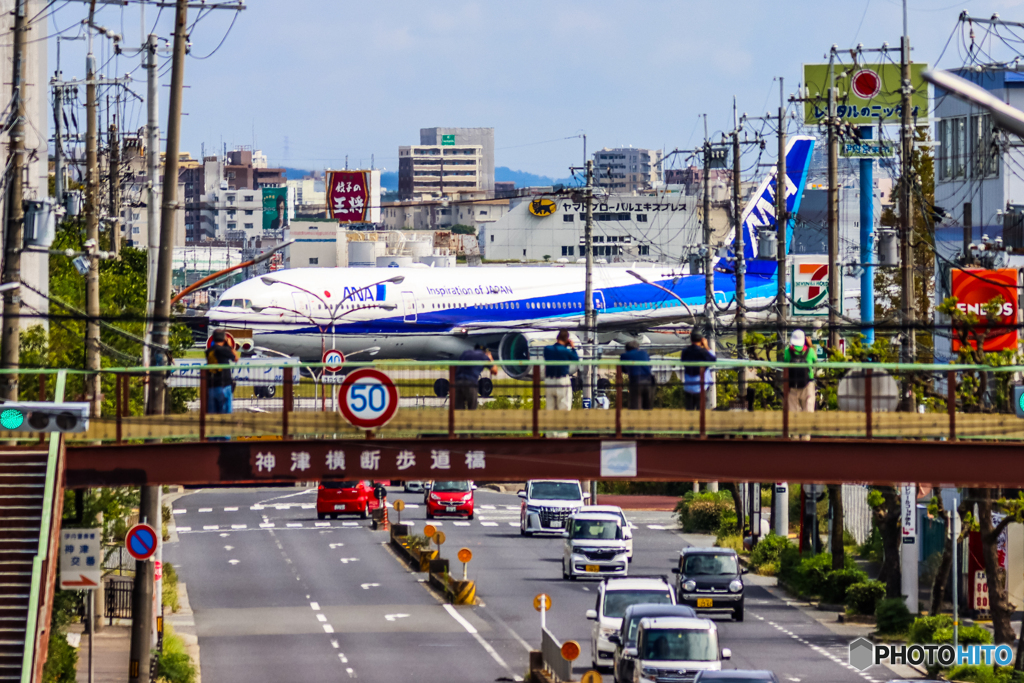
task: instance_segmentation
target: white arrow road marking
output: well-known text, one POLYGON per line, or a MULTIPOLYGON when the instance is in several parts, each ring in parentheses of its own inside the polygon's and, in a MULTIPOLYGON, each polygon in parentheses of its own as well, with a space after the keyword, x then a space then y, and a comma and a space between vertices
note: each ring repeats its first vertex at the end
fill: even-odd
POLYGON ((351 562, 358 562, 360 558, 340 558, 340 560, 343 564, 347 564, 351 562))
POLYGON ((228 564, 234 565, 238 564, 240 561, 236 559, 232 559, 228 561, 230 563, 228 564))
POLYGON ((225 550, 229 551, 234 549, 234 546, 226 545, 224 547, 225 550))
POLYGON ((342 664, 343 663, 348 663, 348 660, 344 653, 338 653, 339 658, 342 664))
POLYGON ((329 546, 332 550, 333 549, 337 547, 343 547, 345 543, 330 543, 329 546))
POLYGON ((393 622, 401 618, 406 618, 410 616, 409 614, 399 613, 394 614, 389 614, 385 615, 385 619, 390 622, 393 622))
POLYGON ((362 589, 367 590, 372 587, 378 587, 381 585, 378 583, 364 583, 360 585, 362 589))

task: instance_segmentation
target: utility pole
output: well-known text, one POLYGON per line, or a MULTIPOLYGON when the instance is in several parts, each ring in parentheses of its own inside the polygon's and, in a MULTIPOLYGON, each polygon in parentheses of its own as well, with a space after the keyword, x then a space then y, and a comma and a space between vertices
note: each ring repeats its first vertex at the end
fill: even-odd
MULTIPOLYGON (((703 241, 705 251, 703 261, 705 280, 705 292, 706 300, 704 309, 705 325, 705 336, 711 353, 716 353, 716 327, 714 293, 713 253, 711 220, 710 181, 711 145, 708 135, 707 120, 708 115, 704 114, 704 122, 705 136, 703 148, 703 241)), ((717 397, 716 386, 713 382, 706 393, 706 404, 713 409, 717 404, 717 397)))
MULTIPOLYGON (((913 128, 911 112, 912 104, 912 93, 910 59, 910 43, 908 33, 906 0, 903 0, 903 34, 901 40, 902 104, 901 141, 900 215, 901 231, 901 282, 903 298, 904 342, 900 360, 905 363, 912 363, 916 357, 913 255, 911 236, 913 225, 912 168, 913 128)), ((905 391, 904 398, 909 402, 910 398, 905 391)))
MULTIPOLYGON (((163 201, 161 208, 159 252, 156 281, 153 334, 153 366, 165 366, 170 364, 167 350, 171 312, 171 301, 175 216, 179 208, 177 197, 181 114, 187 31, 188 0, 176 0, 175 21, 164 174, 163 201)), ((139 562, 133 596, 133 608, 140 605, 141 611, 133 614, 130 657, 130 683, 146 683, 149 679, 149 656, 152 640, 154 570, 153 561, 139 562)), ((160 490, 158 486, 142 486, 141 490, 140 515, 148 518, 150 524, 159 529, 161 525, 160 490)), ((167 397, 166 376, 161 371, 150 375, 150 389, 147 413, 153 415, 164 415, 167 397)), ((147 45, 154 48, 149 56, 151 60, 155 59, 155 41, 151 38, 147 45)), ((158 149, 152 146, 148 152, 152 155, 158 155, 158 149)), ((157 178, 151 175, 151 183, 157 178)))
POLYGON ((783 78, 779 77, 780 101, 778 112, 778 156, 776 176, 776 219, 778 239, 777 248, 777 297, 778 321, 777 360, 781 360, 787 343, 786 311, 788 306, 786 285, 788 217, 787 198, 788 181, 786 166, 786 148, 785 111, 783 78))
POLYGON ((119 190, 120 180, 119 176, 120 158, 118 131, 115 114, 114 122, 110 125, 108 133, 109 155, 109 176, 110 228, 111 232, 110 249, 117 256, 120 252, 120 201, 119 190))
POLYGON ((95 60, 92 47, 93 22, 96 0, 91 0, 88 21, 89 46, 86 61, 86 106, 87 120, 86 143, 86 183, 85 202, 86 232, 85 251, 89 254, 86 278, 86 321, 85 368, 93 373, 87 376, 87 396, 91 406, 90 414, 94 418, 100 418, 101 402, 100 373, 101 363, 99 318, 100 314, 99 289, 99 192, 98 137, 95 60))
POLYGON ((54 79, 54 162, 55 184, 55 203, 59 206, 63 206, 64 193, 63 164, 63 157, 62 106, 64 99, 64 86, 56 83, 63 79, 61 71, 56 71, 54 79))
MULTIPOLYGON (((871 346, 875 341, 874 318, 874 230, 873 197, 873 177, 874 159, 863 157, 860 161, 860 265, 862 269, 861 282, 861 319, 866 324, 862 328, 865 346, 871 346)), ((873 135, 873 127, 869 125, 860 126, 859 135, 861 140, 871 140, 873 135)))
MULTIPOLYGON (((159 123, 157 51, 158 47, 157 36, 150 33, 145 46, 145 61, 147 76, 147 138, 146 147, 147 179, 147 251, 148 261, 147 278, 146 341, 151 343, 154 312, 160 238, 160 228, 158 220, 159 188, 159 123)), ((143 346, 143 365, 149 367, 151 351, 148 344, 143 346)))
MULTIPOLYGON (((593 268, 594 264, 593 243, 593 160, 587 159, 585 163, 586 195, 584 235, 585 269, 584 319, 585 329, 584 354, 585 359, 594 357, 596 321, 593 292, 593 268)), ((593 368, 583 364, 581 373, 582 389, 582 403, 584 408, 592 407, 593 394, 592 389, 593 368)), ((591 504, 597 504, 597 480, 591 480, 590 484, 591 504)))
MULTIPOLYGON (((4 284, 21 282, 21 255, 23 244, 24 216, 25 134, 26 109, 23 89, 25 81, 25 53, 27 25, 26 8, 27 0, 16 0, 14 12, 12 97, 15 117, 9 140, 10 176, 6 205, 7 214, 3 268, 0 280, 4 284)), ((21 299, 16 288, 3 293, 3 327, 0 342, 0 363, 5 370, 18 369, 20 361, 20 325, 21 299)), ((0 381, 2 397, 8 400, 18 400, 18 377, 14 374, 5 374, 0 381)))
MULTIPOLYGON (((737 309, 735 320, 737 335, 737 358, 742 360, 746 357, 744 340, 745 324, 745 281, 744 240, 741 211, 740 180, 741 156, 739 135, 741 128, 739 120, 735 95, 734 98, 734 130, 732 134, 733 141, 733 221, 735 240, 735 256, 734 269, 736 281, 736 301, 737 309)), ((747 381, 746 376, 746 368, 738 368, 738 392, 740 403, 746 410, 747 381)))
POLYGON ((829 302, 828 321, 828 343, 833 353, 839 349, 839 326, 838 313, 841 303, 839 299, 838 247, 839 241, 838 210, 838 163, 837 106, 834 76, 834 64, 836 49, 833 45, 829 66, 828 121, 827 125, 828 145, 828 207, 827 211, 828 229, 828 298, 829 302))

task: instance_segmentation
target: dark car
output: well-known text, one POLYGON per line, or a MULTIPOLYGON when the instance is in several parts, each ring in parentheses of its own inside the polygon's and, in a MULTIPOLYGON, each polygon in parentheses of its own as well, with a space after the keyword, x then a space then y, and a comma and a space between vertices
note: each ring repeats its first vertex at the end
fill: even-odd
POLYGON ((721 670, 717 671, 699 671, 693 683, 705 681, 728 681, 732 683, 779 683, 779 680, 773 672, 765 670, 721 670))
POLYGON ((737 554, 734 550, 723 548, 696 548, 688 547, 681 551, 678 565, 672 572, 678 574, 677 591, 677 603, 690 606, 700 611, 730 611, 735 621, 744 621, 744 583, 741 576, 748 571, 740 567, 737 554))
POLYGON ((613 656, 613 675, 616 683, 632 683, 634 679, 633 673, 634 657, 627 657, 624 653, 627 648, 635 648, 637 632, 640 620, 644 618, 663 617, 695 617, 696 613, 691 607, 679 605, 648 603, 638 603, 627 607, 622 619, 622 624, 618 633, 612 636, 616 649, 613 656))

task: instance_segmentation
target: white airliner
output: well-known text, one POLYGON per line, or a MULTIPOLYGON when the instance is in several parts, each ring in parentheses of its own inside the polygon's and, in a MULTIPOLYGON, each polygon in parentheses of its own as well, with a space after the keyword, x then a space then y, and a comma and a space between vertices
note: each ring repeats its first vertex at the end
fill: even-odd
MULTIPOLYGON (((324 349, 336 348, 355 361, 376 358, 432 360, 452 359, 479 343, 495 350, 501 360, 528 360, 531 343, 552 339, 554 330, 565 328, 577 333, 584 328, 584 268, 577 266, 496 268, 309 268, 280 271, 230 287, 209 314, 210 325, 252 331, 254 345, 310 361, 320 361, 324 349)), ((679 267, 647 265, 642 267, 598 266, 594 267, 593 294, 599 339, 606 341, 622 333, 640 334, 657 325, 692 319, 705 305, 705 276, 684 274, 679 267)), ((747 302, 754 306, 776 295, 775 260, 754 260, 757 249, 757 229, 775 229, 775 172, 765 178, 743 212, 747 302)), ((789 215, 797 214, 813 149, 814 138, 799 136, 790 139, 787 151, 787 204, 789 215)), ((722 306, 733 301, 736 287, 731 259, 723 258, 715 265, 714 296, 722 306)), ((524 368, 506 368, 513 377, 523 373, 524 368)), ((788 225, 787 249, 793 229, 788 225)))

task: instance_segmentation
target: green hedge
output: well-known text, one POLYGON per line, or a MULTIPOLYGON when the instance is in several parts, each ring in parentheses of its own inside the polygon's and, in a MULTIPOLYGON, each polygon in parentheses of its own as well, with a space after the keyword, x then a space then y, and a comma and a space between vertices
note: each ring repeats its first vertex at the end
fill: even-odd
POLYGON ((875 611, 876 621, 876 626, 878 633, 888 635, 905 634, 914 620, 906 605, 904 598, 899 598, 889 598, 879 601, 875 611))
MULTIPOLYGON (((952 643, 953 629, 953 618, 949 615, 937 615, 917 618, 909 628, 908 639, 910 643, 930 644, 952 643)), ((984 644, 989 644, 993 643, 991 633, 982 626, 960 626, 958 633, 958 642, 963 645, 984 644)))
POLYGON ((750 558, 750 563, 753 568, 758 569, 772 565, 777 565, 783 552, 793 547, 787 538, 772 533, 760 540, 751 553, 750 558))
POLYGON ((848 613, 859 615, 874 615, 879 601, 884 598, 886 588, 883 582, 875 580, 867 580, 850 585, 846 590, 845 603, 848 613))
MULTIPOLYGON (((780 553, 778 577, 802 597, 808 598, 825 596, 827 590, 832 597, 839 596, 836 602, 842 602, 845 598, 845 590, 848 585, 866 579, 866 575, 861 572, 857 581, 845 583, 841 592, 835 592, 830 583, 831 566, 832 562, 831 555, 825 553, 814 556, 801 556, 796 546, 789 546, 780 553)), ((852 558, 846 554, 844 569, 839 572, 858 571, 852 558)), ((831 581, 838 583, 847 581, 849 575, 842 574, 842 580, 838 577, 831 581)))
POLYGON ((676 513, 684 531, 691 533, 717 533, 722 526, 723 518, 730 511, 735 519, 734 505, 729 491, 711 492, 706 491, 695 494, 691 491, 686 493, 677 504, 676 513))
POLYGON ((826 573, 821 595, 822 602, 830 604, 845 604, 848 589, 852 586, 867 581, 868 577, 865 572, 857 569, 845 569, 841 570, 834 570, 826 573))
POLYGON ((951 668, 946 675, 948 680, 962 681, 974 683, 1019 683, 1024 680, 1024 676, 1016 675, 1011 667, 995 667, 988 665, 961 665, 951 668))

